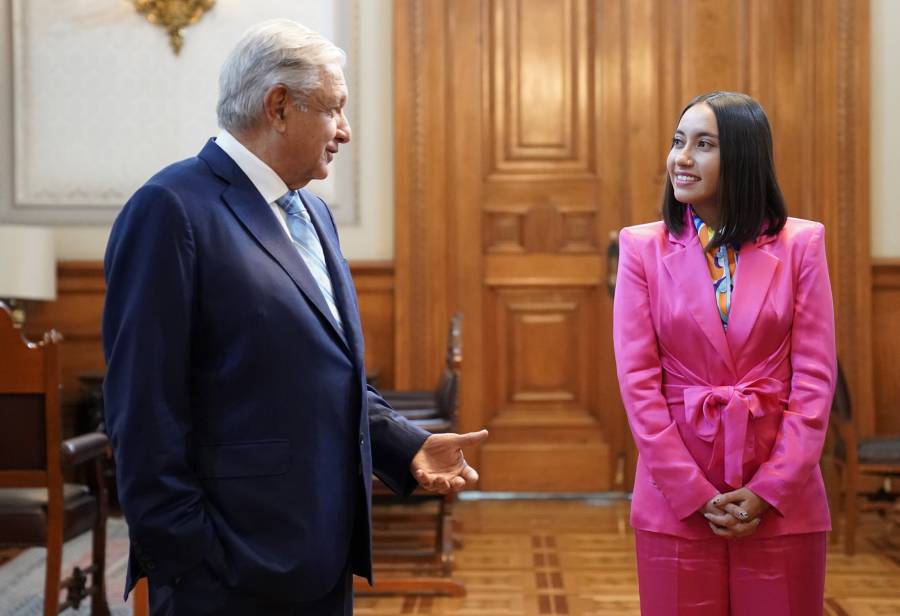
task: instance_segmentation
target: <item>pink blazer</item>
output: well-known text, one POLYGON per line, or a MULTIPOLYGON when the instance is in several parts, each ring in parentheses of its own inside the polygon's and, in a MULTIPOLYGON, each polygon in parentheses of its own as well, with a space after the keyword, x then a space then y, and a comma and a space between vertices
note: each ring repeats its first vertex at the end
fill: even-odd
POLYGON ((823 225, 791 217, 778 236, 764 236, 741 247, 727 332, 722 328, 707 267, 693 224, 686 218, 683 232, 676 237, 660 222, 625 228, 620 232, 620 258, 614 306, 614 343, 621 394, 639 454, 630 520, 634 528, 692 538, 706 538, 714 536, 698 509, 713 496, 745 485, 774 506, 764 515, 756 537, 829 530, 830 522, 825 491, 818 464, 827 427, 836 374, 833 304, 824 248, 823 225))

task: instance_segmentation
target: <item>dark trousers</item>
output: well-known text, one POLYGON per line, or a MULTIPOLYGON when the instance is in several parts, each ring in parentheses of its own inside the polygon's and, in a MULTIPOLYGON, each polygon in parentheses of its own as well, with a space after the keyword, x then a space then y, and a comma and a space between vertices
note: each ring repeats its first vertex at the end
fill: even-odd
POLYGON ((314 601, 290 604, 268 602, 265 598, 235 592, 220 582, 205 563, 186 574, 175 586, 149 586, 151 616, 353 616, 353 579, 349 564, 335 587, 322 597, 314 601))

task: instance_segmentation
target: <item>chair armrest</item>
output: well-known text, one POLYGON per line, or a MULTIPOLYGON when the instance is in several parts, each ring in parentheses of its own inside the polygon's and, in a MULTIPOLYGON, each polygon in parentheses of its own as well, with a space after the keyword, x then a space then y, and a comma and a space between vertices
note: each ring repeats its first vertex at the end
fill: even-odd
POLYGON ((441 417, 439 409, 433 407, 419 408, 404 408, 403 407, 394 409, 397 413, 410 420, 431 419, 441 419, 441 417))
POLYGON ((379 394, 386 400, 427 399, 434 399, 434 390, 379 390, 379 394))
POLYGON ((429 432, 434 433, 443 433, 452 432, 454 429, 453 423, 447 420, 438 418, 425 418, 421 419, 414 419, 410 420, 412 424, 429 432))
POLYGON ((437 409, 437 403, 432 395, 426 398, 412 398, 404 399, 386 398, 387 402, 396 410, 407 409, 424 409, 426 408, 437 409))
POLYGON ((61 460, 63 465, 68 466, 73 466, 106 454, 108 449, 109 443, 108 437, 103 432, 94 432, 81 435, 65 440, 61 445, 61 460))

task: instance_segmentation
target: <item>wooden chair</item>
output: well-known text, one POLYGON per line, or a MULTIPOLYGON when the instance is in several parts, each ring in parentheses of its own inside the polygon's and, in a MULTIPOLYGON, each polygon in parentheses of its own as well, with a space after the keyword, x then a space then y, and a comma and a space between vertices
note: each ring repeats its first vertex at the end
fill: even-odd
POLYGON ((147 578, 140 578, 132 592, 133 609, 132 616, 149 616, 149 592, 147 578))
POLYGON ((434 390, 385 390, 380 392, 387 402, 397 411, 421 427, 433 432, 447 431, 455 425, 456 402, 462 358, 462 313, 457 313, 450 319, 444 368, 434 390))
MULTIPOLYGON (((855 552, 855 538, 860 511, 884 510, 894 506, 890 503, 875 503, 860 498, 859 490, 861 482, 867 477, 879 477, 884 478, 900 476, 900 436, 881 436, 859 439, 853 421, 851 399, 845 376, 839 364, 836 388, 831 414, 831 447, 827 446, 825 457, 831 459, 837 477, 829 483, 829 498, 833 515, 836 519, 842 501, 844 511, 843 528, 845 553, 852 556, 855 552)), ((839 532, 836 522, 833 540, 837 539, 839 532)), ((826 468, 826 479, 830 476, 830 469, 826 468)))
POLYGON ((106 491, 102 479, 102 461, 108 450, 108 438, 102 433, 85 434, 66 440, 62 439, 60 408, 59 333, 50 330, 39 343, 28 342, 14 326, 8 308, 0 302, 0 476, 0 546, 13 547, 45 546, 47 550, 44 599, 44 615, 53 616, 69 607, 76 608, 90 595, 92 615, 108 616, 104 577, 107 508, 106 491), (93 530, 92 565, 85 570, 76 567, 70 576, 61 581, 63 542, 89 530, 93 530), (88 462, 93 462, 93 490, 85 485, 64 483, 63 471, 88 462), (65 600, 60 602, 61 589, 68 591, 65 600))
MULTIPOLYGON (((373 477, 373 530, 374 558, 377 582, 374 590, 361 581, 355 586, 358 594, 436 594, 459 596, 466 594, 462 584, 452 579, 453 551, 456 546, 452 516, 456 495, 438 495, 418 490, 405 499, 399 498, 378 480, 373 477)), ((432 391, 395 391, 381 392, 392 406, 412 422, 433 433, 456 431, 459 379, 462 362, 462 314, 455 314, 450 323, 445 367, 437 387, 432 391)))

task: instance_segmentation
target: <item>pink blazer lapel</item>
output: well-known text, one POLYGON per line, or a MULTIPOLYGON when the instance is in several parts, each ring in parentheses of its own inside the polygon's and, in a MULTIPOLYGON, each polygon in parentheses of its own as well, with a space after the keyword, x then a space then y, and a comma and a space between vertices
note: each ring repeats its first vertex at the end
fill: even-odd
POLYGON ((734 292, 731 311, 729 317, 726 338, 733 354, 737 355, 746 344, 763 307, 763 304, 777 269, 782 262, 778 257, 760 247, 774 240, 774 236, 761 235, 755 243, 744 244, 740 249, 739 260, 735 276, 734 292))
POLYGON ((662 258, 665 267, 671 277, 678 285, 678 292, 685 297, 685 303, 690 309, 691 315, 710 343, 723 360, 732 373, 736 374, 735 365, 716 306, 713 288, 703 251, 691 221, 687 219, 684 231, 678 236, 669 233, 669 239, 672 244, 673 251, 662 258))

